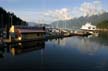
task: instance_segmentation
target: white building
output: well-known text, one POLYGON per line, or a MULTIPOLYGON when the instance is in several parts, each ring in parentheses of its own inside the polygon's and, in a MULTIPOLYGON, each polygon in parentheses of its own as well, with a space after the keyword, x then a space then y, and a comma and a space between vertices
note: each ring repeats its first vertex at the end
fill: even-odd
POLYGON ((86 30, 96 30, 96 26, 91 24, 92 23, 87 22, 85 25, 81 25, 83 26, 79 29, 86 30))

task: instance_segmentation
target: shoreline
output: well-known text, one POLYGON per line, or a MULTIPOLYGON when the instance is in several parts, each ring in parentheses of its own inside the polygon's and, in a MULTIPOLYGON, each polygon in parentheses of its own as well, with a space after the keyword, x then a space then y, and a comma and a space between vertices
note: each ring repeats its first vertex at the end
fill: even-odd
POLYGON ((99 31, 108 32, 108 29, 99 29, 98 27, 97 31, 99 31))

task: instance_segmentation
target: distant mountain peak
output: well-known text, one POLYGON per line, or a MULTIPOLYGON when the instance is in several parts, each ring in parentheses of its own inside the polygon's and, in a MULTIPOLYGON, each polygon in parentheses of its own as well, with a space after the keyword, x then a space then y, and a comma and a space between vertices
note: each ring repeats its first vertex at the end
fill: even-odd
POLYGON ((72 29, 74 27, 72 26, 79 28, 87 22, 91 22, 94 26, 95 25, 100 22, 106 20, 108 20, 108 12, 104 12, 102 13, 90 16, 82 16, 78 18, 75 18, 70 20, 60 21, 56 21, 51 24, 56 27, 57 26, 61 28, 65 28, 64 27, 68 28, 72 29), (66 26, 64 26, 64 25, 65 25, 66 26))

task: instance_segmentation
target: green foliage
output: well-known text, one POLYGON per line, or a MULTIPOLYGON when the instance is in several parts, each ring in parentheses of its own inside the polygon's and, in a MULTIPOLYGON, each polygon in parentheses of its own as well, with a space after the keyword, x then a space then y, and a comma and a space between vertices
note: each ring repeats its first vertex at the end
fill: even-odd
POLYGON ((104 29, 108 29, 108 20, 104 20, 106 21, 103 21, 97 24, 97 28, 104 29))
POLYGON ((15 13, 6 12, 1 6, 0 8, 0 29, 2 27, 6 28, 4 27, 9 26, 13 24, 14 25, 26 25, 28 24, 24 21, 20 19, 20 18, 15 15, 13 14, 15 13), (12 19, 12 24, 11 21, 11 17, 12 19))

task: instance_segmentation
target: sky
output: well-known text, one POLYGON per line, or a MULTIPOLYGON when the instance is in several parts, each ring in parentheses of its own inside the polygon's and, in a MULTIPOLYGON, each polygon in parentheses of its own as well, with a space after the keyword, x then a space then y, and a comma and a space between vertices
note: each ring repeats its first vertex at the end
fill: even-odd
POLYGON ((4 9, 13 13, 22 19, 29 22, 33 22, 46 23, 50 23, 57 20, 67 20, 77 18, 81 16, 89 16, 101 14, 105 12, 108 12, 108 5, 107 7, 108 0, 0 0, 0 7, 3 7, 4 9))

